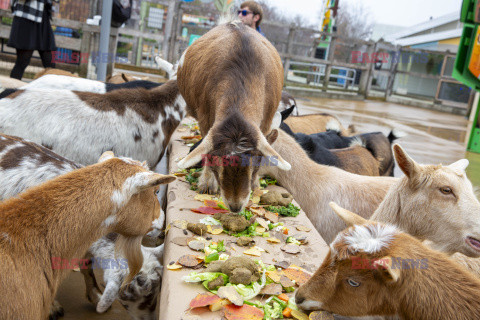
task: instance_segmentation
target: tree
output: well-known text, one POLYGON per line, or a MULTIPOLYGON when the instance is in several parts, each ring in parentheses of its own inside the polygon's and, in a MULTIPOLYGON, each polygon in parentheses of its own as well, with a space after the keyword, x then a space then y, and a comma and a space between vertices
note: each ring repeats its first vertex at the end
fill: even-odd
POLYGON ((374 22, 371 12, 363 3, 357 1, 353 2, 342 1, 340 4, 338 14, 336 20, 337 34, 349 38, 361 40, 368 40, 373 32, 374 22))

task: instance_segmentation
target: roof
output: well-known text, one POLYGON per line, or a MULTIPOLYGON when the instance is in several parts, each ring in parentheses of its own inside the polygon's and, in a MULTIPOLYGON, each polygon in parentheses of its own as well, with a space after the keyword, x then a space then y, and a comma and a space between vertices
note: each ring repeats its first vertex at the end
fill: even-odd
POLYGON ((390 35, 386 37, 387 42, 388 41, 394 42, 395 40, 404 38, 414 34, 420 33, 420 32, 432 29, 436 27, 450 23, 456 21, 460 19, 460 11, 457 11, 450 13, 440 17, 433 19, 427 21, 413 26, 401 31, 390 35))
POLYGON ((394 41, 396 45, 405 46, 409 46, 424 43, 428 43, 448 39, 457 38, 461 37, 463 29, 462 28, 458 29, 451 30, 435 33, 411 37, 402 39, 398 39, 394 41))

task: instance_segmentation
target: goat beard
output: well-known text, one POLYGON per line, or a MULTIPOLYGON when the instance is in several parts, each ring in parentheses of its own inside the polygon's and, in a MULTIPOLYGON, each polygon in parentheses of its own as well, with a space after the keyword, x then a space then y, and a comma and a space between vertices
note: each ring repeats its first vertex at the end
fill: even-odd
POLYGON ((143 256, 141 248, 141 245, 143 237, 142 236, 130 237, 126 237, 119 234, 115 247, 115 257, 119 254, 127 259, 129 270, 129 274, 125 278, 122 283, 120 292, 131 282, 137 273, 141 270, 143 263, 143 256))

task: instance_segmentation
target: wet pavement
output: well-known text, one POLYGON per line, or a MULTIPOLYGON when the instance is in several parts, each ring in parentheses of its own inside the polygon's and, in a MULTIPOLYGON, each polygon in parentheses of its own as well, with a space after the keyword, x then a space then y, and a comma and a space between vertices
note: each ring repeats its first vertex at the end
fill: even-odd
MULTIPOLYGON (((316 98, 307 99, 297 98, 300 114, 306 114, 324 112, 336 115, 345 127, 353 123, 357 131, 361 133, 379 131, 387 135, 393 129, 401 130, 408 135, 396 141, 406 150, 413 159, 420 163, 427 164, 449 164, 463 158, 467 158, 471 162, 467 171, 468 176, 476 186, 480 186, 480 154, 466 152, 466 139, 469 122, 465 117, 436 111, 423 109, 390 103, 374 101, 358 101, 336 100, 316 98)), ((395 176, 403 175, 396 166, 395 176)))
MULTIPOLYGON (((409 134, 397 141, 417 162, 428 164, 449 164, 465 157, 470 160, 470 165, 467 171, 469 177, 476 186, 480 186, 480 154, 467 153, 465 139, 467 131, 468 120, 461 116, 455 115, 389 103, 370 101, 352 101, 321 99, 317 98, 307 99, 298 98, 297 102, 301 114, 325 112, 337 116, 345 127, 353 123, 359 133, 378 131, 388 134, 394 128, 409 134)), ((129 319, 128 313, 116 301, 111 309, 104 314, 96 314, 94 309, 85 296, 85 287, 82 276, 79 272, 72 272, 62 285, 57 297, 65 309, 65 320, 93 319, 117 320, 129 319)), ((396 167, 394 176, 401 176, 401 171, 396 167)), ((100 283, 102 278, 100 275, 97 278, 100 283)))

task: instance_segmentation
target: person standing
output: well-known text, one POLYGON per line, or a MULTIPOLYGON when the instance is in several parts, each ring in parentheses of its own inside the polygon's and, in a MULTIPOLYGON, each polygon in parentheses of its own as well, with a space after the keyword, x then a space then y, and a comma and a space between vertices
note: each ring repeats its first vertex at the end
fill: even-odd
POLYGON ((240 9, 237 13, 239 17, 243 24, 255 29, 263 35, 265 35, 261 31, 260 26, 263 16, 263 10, 260 4, 254 1, 246 1, 241 4, 240 9))
POLYGON ((16 49, 17 56, 15 64, 9 77, 21 80, 25 70, 29 64, 34 50, 38 50, 44 68, 54 68, 55 66, 52 57, 52 51, 56 50, 55 40, 52 28, 50 22, 52 15, 52 0, 13 0, 11 7, 14 16, 9 39, 6 45, 16 49))

